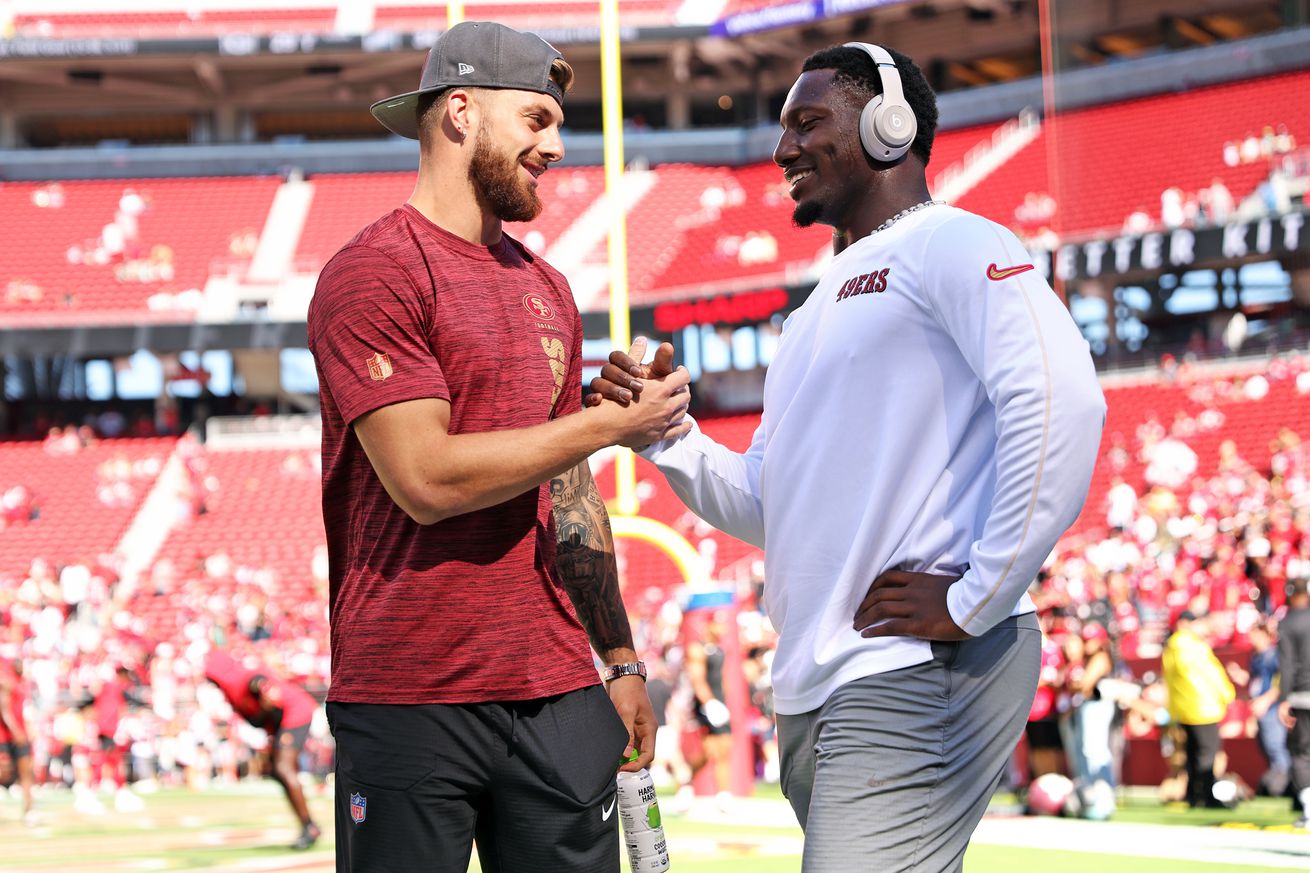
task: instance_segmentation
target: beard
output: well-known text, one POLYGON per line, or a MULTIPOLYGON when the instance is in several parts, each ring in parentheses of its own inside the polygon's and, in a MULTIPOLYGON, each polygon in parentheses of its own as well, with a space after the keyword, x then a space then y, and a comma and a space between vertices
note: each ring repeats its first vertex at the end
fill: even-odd
POLYGON ((482 127, 478 132, 469 169, 469 177, 475 188, 482 196, 493 214, 503 222, 523 222, 532 220, 541 213, 543 205, 532 185, 522 179, 519 172, 520 165, 517 160, 497 150, 493 145, 487 127, 482 127))
POLYGON ((807 198, 797 202, 794 208, 792 219, 796 226, 803 228, 818 224, 836 227, 842 224, 850 217, 852 210, 857 204, 861 195, 855 187, 847 187, 836 190, 821 190, 814 192, 807 198))
POLYGON ((797 203, 793 212, 792 221, 798 227, 804 228, 812 226, 822 218, 825 206, 820 202, 811 200, 797 203))

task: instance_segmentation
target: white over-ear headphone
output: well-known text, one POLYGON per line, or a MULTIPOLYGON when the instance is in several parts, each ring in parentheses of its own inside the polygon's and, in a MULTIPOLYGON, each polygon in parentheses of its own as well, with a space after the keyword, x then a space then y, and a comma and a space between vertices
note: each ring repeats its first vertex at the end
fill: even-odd
POLYGON ((894 61, 889 52, 877 45, 851 41, 844 46, 865 51, 874 60, 882 86, 882 94, 873 97, 864 107, 860 121, 860 136, 863 147, 874 160, 891 163, 901 158, 913 144, 917 131, 916 116, 904 97, 900 76, 894 61))

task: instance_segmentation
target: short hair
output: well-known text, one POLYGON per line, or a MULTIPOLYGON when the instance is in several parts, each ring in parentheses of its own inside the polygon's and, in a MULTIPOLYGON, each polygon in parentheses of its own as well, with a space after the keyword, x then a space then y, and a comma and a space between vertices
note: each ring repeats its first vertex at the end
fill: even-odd
MULTIPOLYGON (((416 105, 416 119, 421 142, 426 142, 433 126, 437 124, 446 101, 450 88, 419 95, 416 105)), ((560 89, 562 93, 568 93, 574 82, 574 71, 570 64, 562 58, 556 58, 551 62, 549 74, 551 79, 560 89)), ((495 89, 471 88, 470 91, 489 91, 495 89)))
MULTIPOLYGON (((835 70, 834 82, 861 106, 882 92, 881 81, 872 58, 865 50, 839 45, 820 50, 804 60, 802 72, 827 69, 835 70)), ((917 132, 910 149, 925 165, 929 163, 939 116, 935 94, 919 67, 907 56, 893 49, 886 49, 895 62, 906 101, 917 119, 917 132)))

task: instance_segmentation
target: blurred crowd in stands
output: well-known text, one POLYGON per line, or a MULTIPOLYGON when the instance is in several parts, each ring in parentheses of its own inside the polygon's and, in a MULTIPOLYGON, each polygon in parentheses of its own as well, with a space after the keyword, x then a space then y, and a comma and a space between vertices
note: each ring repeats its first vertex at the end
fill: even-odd
POLYGON ((1253 132, 1247 132, 1243 138, 1226 141, 1223 146, 1222 157, 1224 165, 1231 168, 1260 161, 1266 161, 1295 151, 1298 143, 1286 125, 1281 123, 1276 126, 1266 124, 1258 136, 1253 132))

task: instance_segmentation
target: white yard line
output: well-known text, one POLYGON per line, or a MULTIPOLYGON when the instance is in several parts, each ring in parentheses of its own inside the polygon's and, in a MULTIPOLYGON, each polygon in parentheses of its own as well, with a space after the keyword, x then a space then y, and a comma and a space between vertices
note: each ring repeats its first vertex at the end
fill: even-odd
POLYGON ((1220 864, 1261 866, 1275 868, 1310 869, 1310 833, 1206 827, 1097 822, 1070 819, 1029 818, 986 818, 980 825, 973 838, 974 843, 1018 847, 1182 860, 1220 864))

